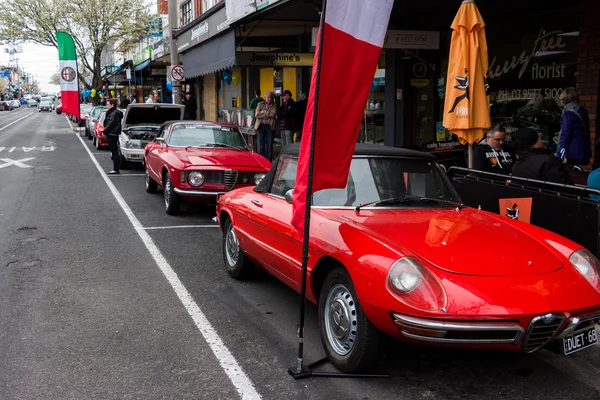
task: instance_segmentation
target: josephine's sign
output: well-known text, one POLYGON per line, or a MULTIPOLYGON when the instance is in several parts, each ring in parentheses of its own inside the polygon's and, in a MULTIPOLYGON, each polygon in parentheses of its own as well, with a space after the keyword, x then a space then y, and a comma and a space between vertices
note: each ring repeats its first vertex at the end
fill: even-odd
MULTIPOLYGON (((558 30, 545 33, 543 27, 539 33, 530 50, 523 50, 519 56, 513 56, 510 60, 506 60, 503 64, 498 63, 495 56, 491 61, 489 71, 490 78, 497 78, 503 75, 511 72, 515 70, 519 70, 518 77, 520 79, 528 69, 534 56, 540 52, 560 51, 567 46, 561 35, 563 32, 558 30)), ((546 70, 546 67, 541 67, 536 63, 532 78, 537 79, 548 77, 564 77, 564 66, 553 65, 550 70, 546 70), (543 75, 539 73, 543 70, 543 75)))

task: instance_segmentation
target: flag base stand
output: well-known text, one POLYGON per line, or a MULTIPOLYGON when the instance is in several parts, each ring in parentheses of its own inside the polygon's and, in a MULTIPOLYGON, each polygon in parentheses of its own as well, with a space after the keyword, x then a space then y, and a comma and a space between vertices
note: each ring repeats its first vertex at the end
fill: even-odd
POLYGON ((295 380, 299 380, 314 377, 341 378, 390 378, 390 374, 357 374, 338 372, 326 372, 314 371, 314 367, 315 368, 324 364, 329 361, 327 357, 321 359, 312 363, 305 367, 303 367, 301 372, 298 372, 297 368, 291 366, 288 370, 288 372, 295 380))

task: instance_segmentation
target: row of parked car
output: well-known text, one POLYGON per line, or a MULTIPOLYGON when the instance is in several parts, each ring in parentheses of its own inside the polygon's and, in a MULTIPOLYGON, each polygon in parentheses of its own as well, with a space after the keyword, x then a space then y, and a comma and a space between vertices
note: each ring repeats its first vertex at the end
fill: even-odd
MULTIPOLYGON (((9 100, 4 100, 0 101, 0 111, 11 111, 14 109, 20 108, 23 104, 21 100, 13 99, 9 100)), ((23 99, 25 102, 24 104, 27 104, 27 101, 23 99)))

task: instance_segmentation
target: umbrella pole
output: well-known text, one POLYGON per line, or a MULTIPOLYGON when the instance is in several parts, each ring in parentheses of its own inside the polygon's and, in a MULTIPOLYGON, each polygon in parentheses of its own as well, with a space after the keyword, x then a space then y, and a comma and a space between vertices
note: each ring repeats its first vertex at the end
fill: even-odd
POLYGON ((473 144, 469 144, 468 149, 468 168, 471 169, 473 168, 473 144))

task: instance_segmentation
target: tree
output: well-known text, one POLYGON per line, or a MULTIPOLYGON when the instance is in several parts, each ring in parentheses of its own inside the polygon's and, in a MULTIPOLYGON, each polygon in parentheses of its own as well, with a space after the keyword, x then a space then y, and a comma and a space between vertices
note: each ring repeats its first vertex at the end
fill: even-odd
POLYGON ((101 67, 101 55, 111 44, 116 43, 122 52, 140 39, 148 28, 152 15, 148 12, 149 5, 143 0, 110 1, 102 0, 84 0, 77 2, 62 0, 4 0, 0 17, 0 36, 10 43, 33 42, 38 44, 57 47, 55 32, 62 31, 72 34, 79 56, 78 71, 82 88, 101 90, 103 85, 101 67), (86 75, 91 76, 91 84, 82 77, 86 75))
POLYGON ((48 83, 52 85, 60 85, 60 77, 59 72, 54 72, 50 77, 48 83))

